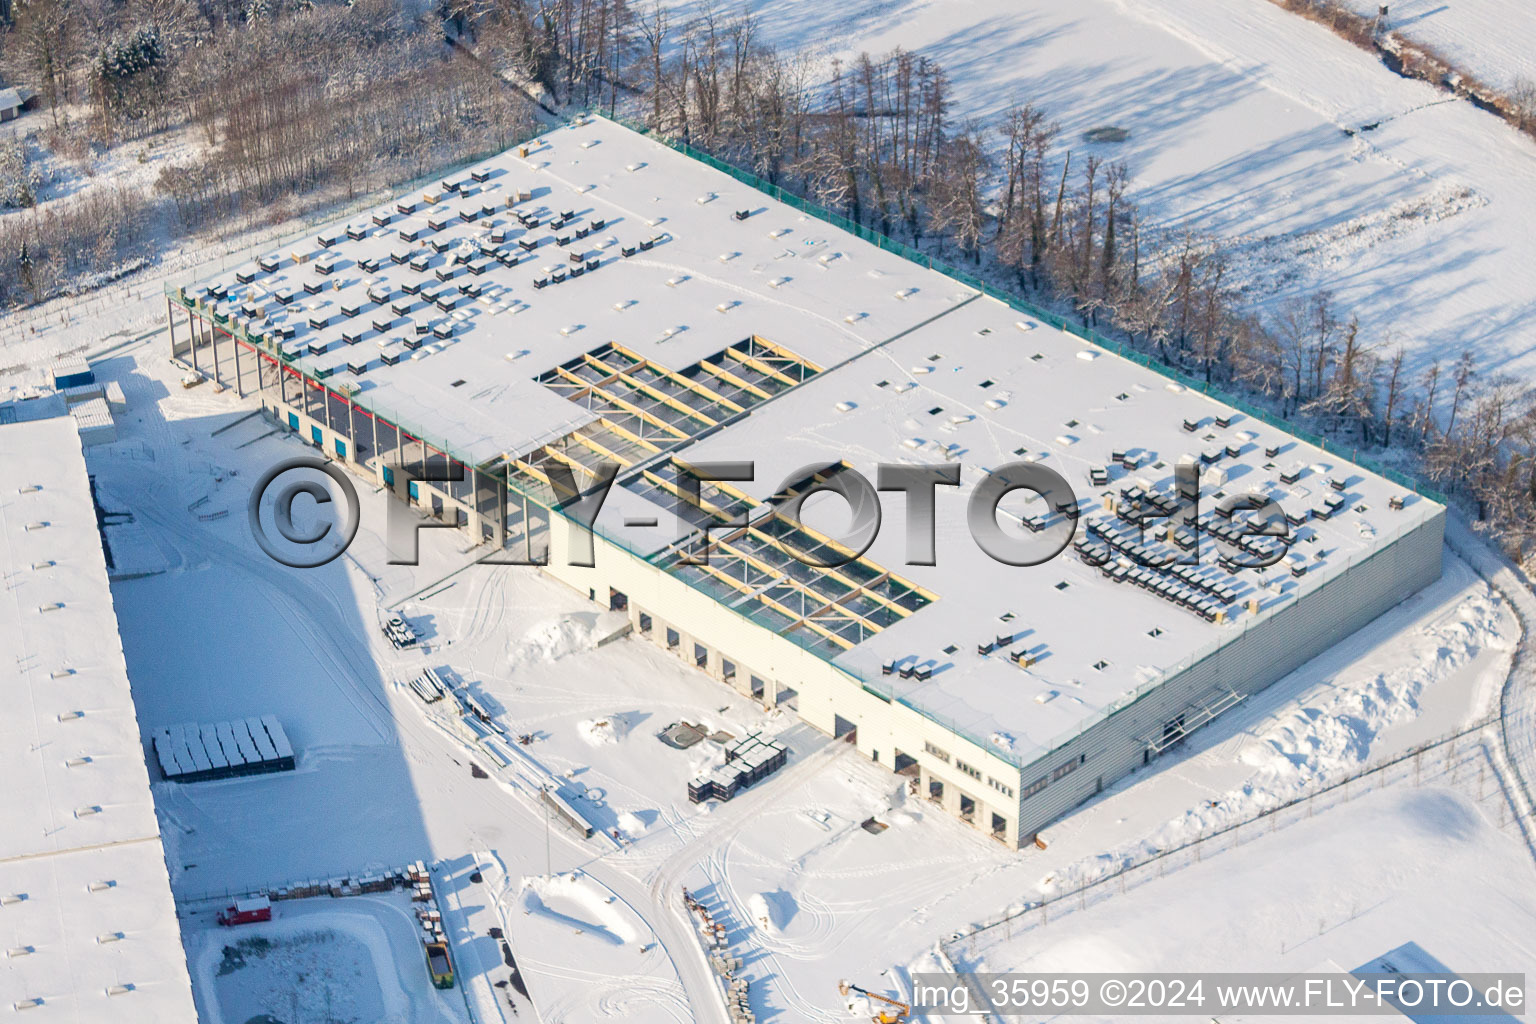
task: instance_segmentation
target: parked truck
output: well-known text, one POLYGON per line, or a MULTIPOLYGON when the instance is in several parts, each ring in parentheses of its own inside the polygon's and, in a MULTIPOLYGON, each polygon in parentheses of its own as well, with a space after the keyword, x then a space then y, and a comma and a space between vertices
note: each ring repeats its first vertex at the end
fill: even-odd
POLYGON ((443 942, 426 942, 425 947, 428 969, 433 985, 440 989, 451 989, 454 984, 454 974, 447 944, 443 942))
POLYGON ((272 920, 272 910, 270 900, 265 896, 241 898, 217 915, 217 923, 222 926, 233 926, 272 920))

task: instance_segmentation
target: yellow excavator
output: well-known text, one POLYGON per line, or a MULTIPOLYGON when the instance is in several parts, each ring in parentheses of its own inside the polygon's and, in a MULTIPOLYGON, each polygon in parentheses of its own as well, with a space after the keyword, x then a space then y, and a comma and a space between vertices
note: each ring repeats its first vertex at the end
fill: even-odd
POLYGON ((862 995, 869 999, 886 1004, 891 1008, 879 1008, 871 1018, 872 1024, 901 1024, 909 1020, 910 1006, 897 1000, 878 994, 846 981, 840 981, 838 986, 840 994, 846 997, 851 993, 862 995))

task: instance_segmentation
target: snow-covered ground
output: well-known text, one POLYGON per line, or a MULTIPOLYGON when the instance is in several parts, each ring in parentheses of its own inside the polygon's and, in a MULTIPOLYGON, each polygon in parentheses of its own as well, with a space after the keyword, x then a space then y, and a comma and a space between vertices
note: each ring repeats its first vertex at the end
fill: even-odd
MULTIPOLYGON (((1364 51, 1264 0, 992 0, 850 0, 752 0, 762 39, 838 57, 902 47, 939 60, 952 80, 951 118, 993 123, 1013 103, 1033 102, 1059 121, 1075 164, 1087 152, 1128 163, 1142 212, 1164 227, 1187 225, 1237 244, 1237 282, 1259 301, 1331 290, 1348 313, 1359 313, 1367 337, 1386 348, 1404 345, 1414 374, 1435 358, 1450 360, 1471 347, 1484 373, 1536 374, 1536 279, 1524 270, 1536 262, 1536 140, 1424 83, 1401 79, 1364 51), (1130 132, 1124 143, 1089 143, 1082 133, 1109 124, 1130 132)), ((1510 48, 1509 67, 1530 69, 1532 18, 1521 0, 1479 0, 1478 20, 1496 20, 1502 10, 1515 27, 1486 37, 1510 48)), ((1392 6, 1400 24, 1417 15, 1471 21, 1466 0, 1392 6)))
MULTIPOLYGON (((629 636, 605 643, 612 621, 582 596, 526 568, 479 566, 460 533, 424 532, 419 567, 387 565, 383 496, 362 487, 362 528, 348 556, 312 572, 285 570, 257 551, 244 519, 247 480, 302 447, 271 428, 231 393, 181 389, 157 339, 97 366, 128 393, 117 444, 89 449, 89 465, 113 510, 129 511, 137 565, 163 572, 113 585, 136 702, 145 733, 171 722, 276 713, 299 750, 296 772, 195 785, 154 784, 175 891, 188 907, 224 893, 428 860, 434 869, 461 988, 432 998, 448 1019, 514 1020, 495 928, 501 928, 543 1021, 725 1021, 720 991, 680 899, 684 886, 724 924, 763 1021, 845 1021, 840 977, 895 995, 937 940, 1064 886, 1112 870, 1117 860, 1244 815, 1484 714, 1507 668, 1514 627, 1507 607, 1460 561, 1449 557, 1444 579, 1051 828, 1048 850, 1008 851, 907 792, 906 781, 781 713, 768 713, 657 647, 629 636), (725 805, 693 806, 686 798, 686 779, 722 755, 710 740, 681 752, 656 739, 666 725, 685 720, 738 736, 762 728, 791 746, 789 767, 725 805), (425 706, 403 682, 427 666, 474 699, 504 734, 493 741, 505 768, 473 742, 445 701, 425 706), (545 812, 536 795, 548 784, 599 829, 584 841, 545 812), (399 610, 424 634, 423 649, 399 653, 378 632, 384 608, 399 610)), ((1440 840, 1465 871, 1490 843, 1472 810, 1458 818, 1477 850, 1461 850, 1457 832, 1440 840)), ((1466 909, 1497 899, 1488 872, 1454 889, 1466 909)), ((202 1000, 222 990, 206 981, 201 924, 187 938, 202 1000)), ((1264 840, 1281 860, 1295 840, 1309 857, 1306 833, 1285 830, 1264 840)), ((363 941, 334 918, 302 928, 363 941)), ((1521 925, 1520 910, 1489 909, 1494 927, 1521 925)), ((1494 850, 1494 871, 1516 876, 1518 857, 1494 850)), ((397 953, 394 969, 409 982, 421 964, 397 953)), ((1463 950, 1449 941, 1431 951, 1457 965, 1463 950)), ((1428 872, 1402 874, 1405 886, 1431 888, 1428 872)), ((358 896, 319 905, 361 909, 358 896)), ((1113 899, 1090 913, 1115 915, 1113 899)), ((1192 953, 1179 966, 1208 966, 1192 953)))
POLYGON ((962 969, 988 971, 1067 972, 1158 972, 1187 970, 1301 972, 1332 962, 1352 970, 1411 940, 1456 972, 1527 972, 1536 960, 1536 869, 1523 843, 1489 821, 1470 798, 1454 788, 1406 787, 1372 792, 1242 846, 1043 925, 988 932, 974 945, 961 944, 962 969))
POLYGON ((198 998, 200 1019, 210 1024, 248 1024, 251 1020, 365 1022, 369 1024, 462 1024, 467 1018, 462 1000, 439 995, 430 982, 408 896, 399 892, 334 899, 326 897, 278 903, 272 921, 222 929, 213 922, 214 905, 197 907, 183 918, 183 936, 198 998))
MULTIPOLYGON (((1388 29, 1411 41, 1429 46, 1456 66, 1466 70, 1494 89, 1509 90, 1520 77, 1536 83, 1536 19, 1532 19, 1529 5, 1522 0, 1393 0, 1389 5, 1388 29)), ((1374 18, 1380 5, 1377 0, 1342 0, 1346 7, 1374 18)))

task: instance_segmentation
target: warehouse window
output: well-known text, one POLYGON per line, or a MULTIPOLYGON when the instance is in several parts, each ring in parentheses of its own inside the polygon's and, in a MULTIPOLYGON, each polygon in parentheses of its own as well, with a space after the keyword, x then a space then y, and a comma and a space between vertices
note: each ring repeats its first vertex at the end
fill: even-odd
POLYGON ((1086 759, 1086 755, 1081 755, 1078 759, 1067 763, 1060 766, 1052 772, 1050 777, 1051 781, 1056 781, 1068 775, 1074 771, 1084 763, 1086 759))
POLYGON ((956 767, 967 775, 979 780, 982 778, 982 773, 977 769, 962 760, 957 759, 955 762, 956 767))
POLYGON ((988 776, 987 781, 991 787, 1009 797, 1014 796, 1014 790, 1009 786, 1000 781, 995 778, 988 776))
POLYGON ((1049 783, 1049 777, 1043 777, 1024 788, 1021 799, 1027 799, 1041 792, 1049 783))
POLYGON ((947 763, 951 760, 948 752, 936 746, 930 742, 925 741, 924 748, 927 753, 947 763))

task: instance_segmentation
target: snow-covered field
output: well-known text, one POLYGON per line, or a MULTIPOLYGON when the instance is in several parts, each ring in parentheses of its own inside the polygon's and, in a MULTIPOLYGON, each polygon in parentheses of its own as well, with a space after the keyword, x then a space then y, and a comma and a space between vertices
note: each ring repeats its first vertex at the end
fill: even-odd
POLYGON ((1156 972, 1188 970, 1302 972, 1330 962, 1352 970, 1408 942, 1415 942, 1455 972, 1528 971, 1536 959, 1536 872, 1529 852, 1519 840, 1491 824, 1468 797, 1453 788, 1389 789, 1369 794, 1093 906, 1042 925, 991 931, 973 945, 961 944, 964 970, 1045 972, 1156 972))
MULTIPOLYGON (((1142 211, 1164 227, 1189 226, 1236 243, 1239 281, 1256 301, 1330 289, 1347 312, 1359 314, 1368 338, 1386 348, 1404 345, 1413 371, 1472 348, 1484 374, 1536 375, 1536 279, 1524 270, 1536 262, 1536 140, 1428 85, 1399 78, 1369 54, 1265 0, 952 0, 937 4, 920 0, 752 0, 763 39, 840 58, 901 47, 938 59, 952 79, 951 117, 991 123, 1013 103, 1033 102, 1062 124, 1062 145, 1128 163, 1142 211), (1082 133, 1109 124, 1130 131, 1125 143, 1088 143, 1082 133)), ((1398 21, 1441 19, 1506 50, 1493 59, 1502 68, 1531 70, 1533 20, 1521 0, 1427 1, 1392 6, 1398 21), (1512 26, 1505 32, 1472 27, 1503 16, 1512 26)))
MULTIPOLYGON (((1430 47, 1457 66, 1463 68, 1497 90, 1509 90, 1520 77, 1536 83, 1536 19, 1531 18, 1529 5, 1520 0, 1395 0, 1389 4, 1388 28, 1410 40, 1430 47)), ((1376 0, 1343 0, 1346 7, 1374 18, 1380 5, 1376 0)))
MULTIPOLYGON (((308 573, 283 569, 257 552, 244 521, 245 481, 301 447, 271 430, 231 393, 181 389, 158 346, 139 345, 97 369, 122 381, 130 403, 116 444, 89 450, 89 464, 112 508, 133 512, 129 546, 152 575, 113 585, 140 721, 146 732, 175 721, 276 713, 298 748, 297 772, 193 785, 154 784, 176 893, 186 906, 233 891, 424 861, 432 862, 461 981, 454 992, 413 994, 421 963, 333 917, 295 923, 296 933, 330 932, 351 957, 366 945, 376 969, 445 1019, 513 1020, 505 965, 491 928, 502 929, 542 1020, 724 1021, 723 1001, 680 898, 685 886, 724 925, 763 1021, 845 1021, 840 977, 896 995, 939 939, 1111 869, 1148 849, 1177 843, 1482 716, 1506 671, 1514 629, 1509 609, 1460 561, 1449 557, 1444 579, 1051 828, 1048 850, 1008 851, 907 792, 906 781, 781 713, 768 713, 657 647, 630 637, 606 643, 613 622, 583 597, 526 568, 476 566, 461 534, 424 532, 420 567, 387 565, 383 496, 363 490, 363 528, 347 557, 308 573), (685 781, 721 753, 709 740, 680 752, 656 736, 676 720, 739 736, 759 728, 777 734, 793 751, 788 768, 724 806, 689 804, 685 781), (501 730, 502 769, 439 702, 426 707, 403 682, 428 665, 476 700, 501 730), (585 842, 545 813, 536 792, 549 784, 600 830, 585 842), (376 628, 381 608, 399 609, 424 635, 423 651, 395 652, 376 628)), ((1453 891, 1466 908, 1488 904, 1495 927, 1527 927, 1521 906, 1499 907, 1498 871, 1516 879, 1521 862, 1487 814, 1485 809, 1395 809, 1404 856, 1415 834, 1455 818, 1458 830, 1438 840, 1467 876, 1453 891), (1495 870, 1480 874, 1470 865, 1486 854, 1495 870)), ((187 939, 201 998, 249 999, 238 990, 227 997, 205 946, 229 938, 198 924, 187 939)), ((1311 853, 1309 833, 1287 829, 1215 859, 1241 875, 1245 857, 1311 853)), ((1408 892, 1437 897, 1430 872, 1391 870, 1408 892)), ((1453 963, 1481 952, 1448 940, 1431 951, 1453 963)), ((315 902, 324 909, 363 913, 367 897, 315 902)), ((1080 917, 1118 921, 1119 896, 1080 917)), ((989 966, 1034 955, 1011 947, 988 953, 989 966)), ((1125 898, 1129 922, 1138 914, 1150 885, 1125 898)), ((1367 843, 1349 841, 1364 873, 1367 843)), ((1376 955, 1374 930, 1357 959, 1376 955)), ((1179 965, 1208 966, 1191 952, 1179 965)))

